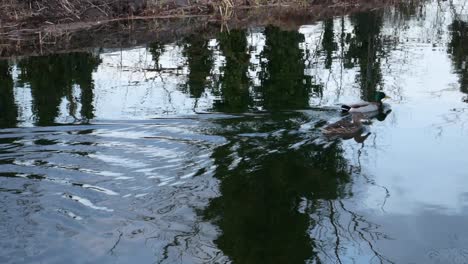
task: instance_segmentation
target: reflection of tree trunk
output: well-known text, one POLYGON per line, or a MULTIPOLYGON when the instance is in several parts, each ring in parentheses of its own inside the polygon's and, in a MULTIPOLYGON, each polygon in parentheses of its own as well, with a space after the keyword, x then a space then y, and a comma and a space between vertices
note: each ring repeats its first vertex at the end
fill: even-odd
POLYGON ((32 101, 33 105, 32 109, 36 117, 36 125, 47 125, 54 124, 56 118, 59 114, 59 107, 66 88, 70 85, 63 79, 68 77, 69 73, 65 71, 64 65, 60 59, 60 55, 53 55, 50 57, 39 57, 31 58, 21 61, 19 65, 21 69, 20 82, 28 82, 31 88, 32 101))
POLYGON ((14 90, 13 92, 14 84, 10 67, 7 61, 0 61, 0 127, 12 127, 16 126, 17 122, 18 109, 17 108, 14 97, 14 90))
POLYGON ((344 17, 341 17, 341 27, 340 44, 341 54, 340 63, 340 80, 339 91, 337 95, 339 97, 337 98, 338 100, 341 93, 343 82, 343 74, 345 57, 344 53, 345 47, 345 22, 344 17))
POLYGON ((185 85, 188 89, 188 91, 193 98, 200 98, 204 90, 207 83, 207 77, 209 77, 211 72, 213 61, 211 54, 211 52, 208 48, 208 41, 203 39, 201 36, 194 35, 187 38, 184 53, 187 59, 189 71, 187 83, 185 85))
POLYGON ((222 68, 223 74, 220 80, 220 93, 222 100, 215 102, 214 108, 218 111, 229 112, 244 112, 249 109, 252 103, 252 99, 249 92, 250 81, 247 75, 249 63, 249 56, 247 53, 247 39, 245 30, 233 30, 228 33, 227 32, 221 33, 219 39, 220 45, 220 49, 225 57, 225 64, 222 68))
POLYGON ((73 94, 73 86, 69 86, 71 87, 67 87, 66 92, 66 97, 69 104, 68 107, 68 114, 75 119, 73 120, 76 121, 79 119, 76 117, 77 103, 73 94))
POLYGON ((468 93, 468 67, 466 58, 468 55, 468 23, 460 20, 454 20, 450 26, 451 40, 448 45, 448 52, 453 56, 449 56, 452 60, 455 71, 459 77, 460 91, 464 93, 468 93))
POLYGON ((69 114, 76 119, 77 103, 73 95, 73 89, 74 85, 79 85, 82 91, 81 99, 82 107, 81 113, 83 118, 93 118, 92 96, 93 82, 92 77, 92 73, 100 63, 99 57, 89 53, 71 53, 69 54, 57 54, 48 56, 29 58, 23 60, 17 65, 22 69, 19 78, 19 83, 28 83, 31 88, 31 92, 33 99, 33 110, 36 116, 36 123, 39 125, 49 125, 54 123, 59 113, 59 106, 64 96, 67 98, 70 104, 68 107, 69 114))
POLYGON ((149 45, 149 50, 152 55, 152 58, 155 64, 155 70, 159 70, 161 69, 161 65, 159 59, 163 52, 164 54, 165 48, 164 50, 164 45, 158 42, 156 42, 149 45))
POLYGON ((369 100, 372 96, 376 89, 375 85, 373 82, 374 75, 373 77, 372 67, 374 63, 374 41, 369 36, 367 41, 368 45, 367 56, 366 70, 363 87, 363 97, 369 100))
POLYGON ((82 120, 89 120, 94 118, 94 107, 93 103, 94 95, 94 83, 92 73, 97 68, 101 61, 98 55, 87 53, 75 53, 75 59, 78 66, 75 66, 76 71, 73 72, 74 76, 73 77, 74 81, 80 88, 81 94, 80 98, 81 108, 80 114, 82 120))
POLYGON ((81 104, 81 109, 80 113, 82 119, 89 120, 94 118, 94 109, 93 102, 94 92, 93 94, 94 85, 90 83, 87 85, 80 84, 81 92, 81 96, 80 100, 81 104))
POLYGON ((266 62, 262 62, 262 71, 260 74, 261 86, 257 88, 262 98, 264 108, 270 110, 293 109, 303 109, 309 106, 310 91, 314 88, 320 92, 321 87, 312 85, 312 78, 304 74, 305 65, 303 53, 299 46, 300 43, 304 41, 304 36, 296 31, 284 31, 275 27, 267 27, 265 30, 265 46, 261 56, 266 59, 266 62))
POLYGON ((337 45, 334 40, 334 19, 332 18, 323 22, 324 24, 324 30, 322 42, 322 47, 325 52, 325 68, 327 69, 331 69, 332 64, 333 60, 333 52, 337 49, 337 45))
POLYGON ((382 80, 380 65, 380 59, 377 57, 382 50, 381 29, 383 24, 382 13, 378 12, 373 12, 369 13, 362 13, 354 15, 352 19, 354 26, 354 35, 349 39, 350 46, 346 55, 347 59, 347 67, 354 67, 353 59, 358 59, 360 70, 359 78, 361 86, 361 95, 364 100, 369 101, 375 100, 375 94, 378 87, 382 80))

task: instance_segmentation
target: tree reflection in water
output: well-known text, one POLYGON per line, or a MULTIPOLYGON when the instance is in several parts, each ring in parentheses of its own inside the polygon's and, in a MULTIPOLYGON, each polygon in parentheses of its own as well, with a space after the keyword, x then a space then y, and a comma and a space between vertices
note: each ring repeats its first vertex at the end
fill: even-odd
POLYGON ((12 70, 8 62, 0 60, 0 128, 7 127, 13 127, 17 125, 18 111, 14 97, 14 90, 13 92, 14 84, 12 74, 12 70))
POLYGON ((215 94, 220 96, 220 99, 215 101, 213 107, 215 111, 235 113, 238 112, 246 112, 252 105, 252 99, 249 91, 250 81, 247 74, 249 63, 249 56, 247 53, 247 45, 246 30, 231 30, 233 31, 220 33, 218 40, 220 49, 225 58, 225 62, 221 69, 223 72, 216 89, 215 94))
POLYGON ((451 40, 448 44, 448 52, 453 56, 450 56, 453 62, 453 66, 455 70, 459 77, 460 91, 468 95, 468 68, 466 64, 466 58, 468 54, 468 23, 461 20, 455 19, 449 28, 451 33, 451 40))
POLYGON ((352 175, 349 164, 343 156, 343 150, 339 141, 326 145, 320 144, 320 133, 316 130, 305 133, 299 131, 302 124, 310 121, 304 114, 292 112, 217 121, 220 130, 213 133, 227 137, 228 143, 215 149, 212 156, 217 167, 214 176, 220 180, 220 195, 210 201, 209 205, 202 213, 203 217, 214 222, 220 228, 220 234, 215 243, 234 263, 327 263, 331 260, 340 263, 347 246, 366 246, 372 255, 384 262, 391 262, 375 248, 373 240, 387 238, 374 230, 375 226, 364 218, 346 207, 343 200, 352 196, 351 187, 352 175))
POLYGON ((187 36, 184 46, 184 54, 187 59, 189 70, 188 79, 184 86, 184 91, 190 94, 191 97, 196 98, 200 98, 206 87, 207 83, 207 78, 210 77, 213 62, 212 53, 208 47, 208 40, 203 39, 200 35, 193 35, 188 37, 187 36))
POLYGON ((33 111, 36 117, 36 124, 41 126, 54 124, 56 119, 59 115, 59 107, 64 97, 68 100, 68 114, 76 121, 84 121, 94 118, 93 91, 94 87, 92 73, 96 69, 100 62, 99 56, 88 53, 70 53, 68 54, 59 54, 23 59, 18 63, 21 73, 18 80, 20 85, 28 84, 30 86, 33 99, 33 111), (75 98, 73 90, 75 85, 79 86, 81 95, 79 99, 75 98), (81 103, 80 119, 77 116, 77 102, 81 103))
POLYGON ((303 53, 298 44, 304 41, 304 36, 298 32, 294 31, 284 31, 275 27, 267 27, 264 32, 266 38, 264 50, 261 55, 264 59, 261 68, 260 76, 261 86, 256 88, 260 98, 260 103, 263 108, 267 110, 274 111, 284 109, 303 109, 309 107, 309 99, 312 88, 312 78, 304 74, 305 65, 303 53))
POLYGON ((370 101, 375 100, 375 93, 382 84, 381 62, 383 49, 381 35, 381 30, 383 25, 382 12, 370 12, 366 13, 361 13, 351 16, 351 20, 354 26, 353 30, 354 34, 350 36, 348 40, 349 44, 349 48, 346 54, 346 66, 350 68, 354 67, 354 61, 357 60, 360 71, 358 77, 361 89, 361 96, 363 100, 370 101))

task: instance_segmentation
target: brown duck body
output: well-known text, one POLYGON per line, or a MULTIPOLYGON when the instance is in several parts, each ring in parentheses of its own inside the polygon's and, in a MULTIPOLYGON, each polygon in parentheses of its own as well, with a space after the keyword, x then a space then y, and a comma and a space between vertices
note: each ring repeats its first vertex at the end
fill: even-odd
POLYGON ((323 134, 333 136, 331 135, 342 136, 352 136, 361 132, 362 132, 364 126, 363 125, 361 121, 361 120, 364 116, 361 113, 351 114, 351 121, 349 117, 348 118, 344 118, 334 123, 328 125, 321 129, 323 134))

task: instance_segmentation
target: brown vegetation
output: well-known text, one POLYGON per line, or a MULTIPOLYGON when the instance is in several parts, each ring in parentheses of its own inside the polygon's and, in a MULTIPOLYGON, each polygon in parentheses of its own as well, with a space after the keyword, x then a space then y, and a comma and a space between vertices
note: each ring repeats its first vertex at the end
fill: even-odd
POLYGON ((218 30, 256 25, 260 26, 270 24, 290 28, 328 17, 384 7, 393 4, 396 0, 251 0, 87 0, 0 0, 0 57, 41 54, 66 50, 87 49, 95 47, 111 48, 132 46, 162 39, 169 40, 194 32, 198 34, 211 34, 218 30))
MULTIPOLYGON (((104 21, 108 20, 150 17, 178 17, 206 15, 214 16, 220 18, 225 18, 231 15, 233 10, 243 9, 257 7, 273 7, 302 8, 320 5, 332 6, 350 6, 364 4, 371 2, 377 2, 370 0, 0 0, 0 28, 8 27, 29 26, 34 25, 36 26, 80 22, 104 21)), ((390 0, 379 2, 390 2, 390 0)))

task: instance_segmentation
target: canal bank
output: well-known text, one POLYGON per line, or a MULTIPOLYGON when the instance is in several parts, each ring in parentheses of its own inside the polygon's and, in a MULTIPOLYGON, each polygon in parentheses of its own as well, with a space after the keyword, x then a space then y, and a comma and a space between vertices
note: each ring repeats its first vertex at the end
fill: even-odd
MULTIPOLYGON (((396 1, 281 1, 274 2, 268 1, 251 1, 256 3, 247 4, 234 1, 232 5, 226 4, 219 6, 222 1, 197 1, 198 4, 189 8, 175 5, 160 5, 160 9, 142 9, 137 12, 128 13, 128 8, 113 8, 121 12, 100 12, 95 16, 75 15, 86 11, 93 10, 100 7, 95 5, 90 9, 88 1, 83 5, 73 5, 84 10, 73 12, 59 11, 67 6, 62 0, 50 1, 32 1, 31 6, 10 1, 2 0, 6 2, 0 8, 0 58, 43 55, 60 52, 81 51, 89 51, 96 48, 126 48, 151 42, 156 39, 164 43, 170 43, 191 34, 204 35, 206 39, 212 37, 218 32, 249 27, 273 25, 284 29, 297 30, 300 26, 336 16, 342 16, 362 12, 387 8, 400 5, 402 9, 412 9, 422 5, 421 1, 400 2, 396 1), (52 4, 65 7, 53 8, 52 4), (26 12, 30 15, 17 15, 26 12), (52 14, 51 10, 58 12, 52 14)), ((112 1, 112 5, 119 6, 127 6, 130 2, 112 1)))

